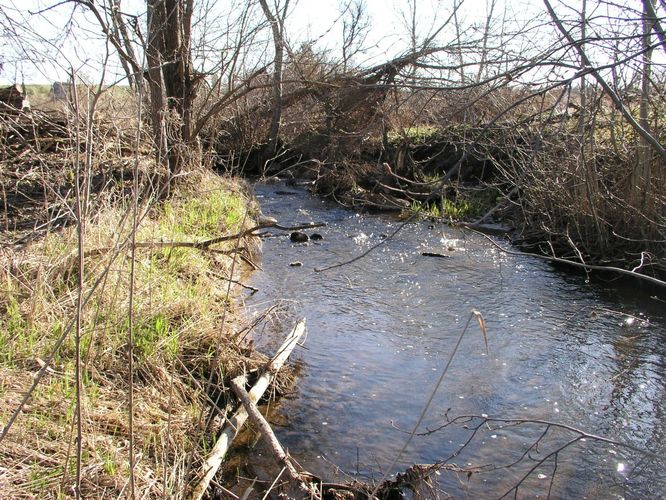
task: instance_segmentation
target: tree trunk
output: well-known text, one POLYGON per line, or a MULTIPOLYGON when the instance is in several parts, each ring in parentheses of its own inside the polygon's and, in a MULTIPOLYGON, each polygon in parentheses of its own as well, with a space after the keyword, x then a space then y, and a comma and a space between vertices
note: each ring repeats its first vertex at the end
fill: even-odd
MULTIPOLYGON (((651 35, 654 25, 654 21, 650 15, 650 10, 652 0, 643 0, 643 28, 642 47, 644 51, 642 59, 641 92, 639 115, 639 122, 642 128, 650 132, 649 113, 650 85, 651 70, 652 60, 651 35)), ((639 147, 638 164, 635 170, 635 179, 634 186, 642 200, 643 206, 648 202, 650 192, 652 155, 650 144, 641 136, 639 147)))
POLYGON ((271 122, 268 135, 266 147, 262 164, 262 174, 265 173, 267 163, 276 156, 277 150, 279 133, 282 110, 282 78, 284 51, 284 40, 283 35, 285 18, 289 2, 289 0, 286 0, 281 13, 278 11, 276 5, 276 14, 272 13, 266 1, 267 0, 259 0, 265 15, 271 26, 275 53, 274 60, 274 70, 272 84, 272 111, 271 122))
POLYGON ((193 134, 192 120, 196 81, 193 74, 191 52, 191 23, 193 8, 193 0, 147 0, 149 24, 148 31, 149 35, 146 53, 149 66, 148 72, 151 98, 151 113, 158 162, 167 166, 171 178, 179 174, 185 167, 199 163, 201 155, 198 139, 193 134))
POLYGON ((146 57, 148 65, 147 73, 150 93, 150 115, 153 132, 153 137, 157 163, 162 164, 166 159, 167 148, 164 121, 165 123, 164 105, 165 97, 161 55, 163 51, 163 45, 160 27, 164 25, 164 16, 161 0, 147 0, 147 14, 148 36, 146 44, 146 57))

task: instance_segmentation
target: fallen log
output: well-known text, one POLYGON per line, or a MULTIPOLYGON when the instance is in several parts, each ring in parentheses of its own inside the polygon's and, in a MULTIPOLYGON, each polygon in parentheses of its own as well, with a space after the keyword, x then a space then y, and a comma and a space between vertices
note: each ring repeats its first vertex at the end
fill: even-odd
POLYGON ((301 494, 308 498, 317 496, 316 487, 312 486, 310 482, 303 479, 295 467, 266 420, 261 414, 245 388, 246 378, 242 376, 236 378, 231 381, 231 387, 234 392, 246 410, 253 424, 256 426, 265 442, 269 447, 279 464, 285 468, 293 484, 296 485, 301 494))
MULTIPOLYGON (((194 487, 190 496, 190 500, 200 500, 205 493, 211 481, 217 472, 233 440, 237 435, 248 417, 248 412, 242 405, 223 428, 213 449, 203 464, 203 475, 198 484, 194 487)), ((259 378, 253 387, 249 392, 249 396, 252 402, 256 403, 262 396, 279 370, 288 358, 305 331, 305 318, 297 323, 271 361, 266 370, 259 378)))

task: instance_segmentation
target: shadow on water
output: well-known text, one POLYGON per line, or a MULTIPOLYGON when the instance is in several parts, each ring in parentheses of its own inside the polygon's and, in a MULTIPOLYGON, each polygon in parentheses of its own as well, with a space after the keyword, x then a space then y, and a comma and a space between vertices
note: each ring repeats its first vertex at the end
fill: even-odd
MULTIPOLYGON (((361 215, 306 195, 282 196, 280 186, 256 185, 256 193, 264 213, 286 224, 323 220, 328 226, 316 230, 324 240, 294 245, 285 234, 264 240, 263 271, 254 274, 250 283, 261 290, 246 302, 250 310, 259 310, 281 298, 294 316, 308 317, 307 345, 297 353, 304 366, 296 394, 282 400, 276 410, 277 436, 306 470, 335 482, 348 474, 365 479, 379 479, 407 438, 405 431, 413 427, 473 307, 483 313, 489 333, 490 355, 485 355, 481 333, 469 331, 419 431, 436 428, 456 416, 470 414, 504 418, 541 419, 560 423, 659 453, 664 448, 666 369, 666 315, 663 301, 644 293, 586 281, 585 276, 563 273, 543 261, 504 254, 482 239, 442 225, 409 224, 390 241, 355 263, 317 274, 314 269, 347 260, 362 253, 394 231, 401 222, 385 216, 361 215), (449 255, 446 259, 423 257, 423 251, 449 255), (301 267, 289 267, 294 260, 304 263, 301 267)), ((520 483, 521 479, 537 462, 573 436, 554 428, 513 467, 503 467, 521 457, 545 430, 544 426, 488 423, 481 427, 469 444, 470 426, 451 425, 437 432, 415 437, 391 473, 399 472, 413 463, 430 463, 445 459, 475 473, 440 472, 440 489, 456 496, 498 497, 520 482, 519 495, 546 495, 551 487, 554 497, 604 496, 656 497, 665 495, 664 458, 645 457, 618 447, 582 439, 552 457, 520 483)), ((259 344, 272 342, 268 336, 256 339, 259 344)))

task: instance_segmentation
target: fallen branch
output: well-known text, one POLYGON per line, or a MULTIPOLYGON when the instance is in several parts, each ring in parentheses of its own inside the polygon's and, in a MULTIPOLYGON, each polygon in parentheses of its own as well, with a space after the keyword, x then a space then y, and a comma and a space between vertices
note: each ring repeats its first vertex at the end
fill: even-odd
POLYGON ((209 274, 214 277, 240 286, 243 288, 251 291, 251 294, 258 293, 259 289, 246 284, 239 280, 233 279, 229 277, 226 277, 220 274, 213 271, 208 271, 208 275, 209 274))
MULTIPOLYGON (((153 248, 157 249, 168 248, 185 248, 206 249, 215 244, 226 241, 234 240, 248 236, 259 236, 253 233, 259 230, 273 228, 285 231, 290 231, 315 228, 326 226, 326 223, 310 223, 293 226, 283 226, 274 222, 269 222, 256 225, 252 227, 234 234, 226 235, 199 242, 177 242, 161 241, 135 242, 135 248, 153 248)), ((85 250, 85 257, 98 256, 111 251, 122 251, 129 246, 129 242, 125 241, 122 245, 118 245, 110 247, 101 247, 85 250)), ((216 251, 218 253, 239 253, 239 248, 222 252, 216 251)), ((75 251, 68 257, 68 261, 73 260, 77 258, 75 251)), ((249 264, 256 269, 259 267, 253 263, 249 264)))
POLYGON ((654 277, 639 273, 631 270, 610 266, 593 265, 584 263, 577 262, 562 258, 543 255, 539 254, 508 250, 499 245, 491 238, 485 234, 472 228, 468 225, 467 228, 484 237, 494 246, 501 251, 510 255, 535 257, 542 260, 569 265, 587 270, 594 270, 612 272, 644 280, 661 287, 666 288, 666 282, 654 277))
POLYGON ((313 496, 315 492, 301 476, 295 467, 272 430, 269 424, 259 411, 257 407, 245 389, 246 377, 241 376, 231 380, 231 387, 234 392, 244 407, 253 423, 258 429, 264 441, 269 447, 279 464, 285 468, 294 484, 296 484, 301 493, 309 497, 313 496))
POLYGON ((317 272, 322 272, 347 265, 357 261, 363 258, 373 251, 379 247, 383 245, 390 240, 402 229, 409 223, 418 216, 418 212, 414 212, 413 214, 394 230, 389 236, 367 250, 361 254, 349 260, 328 266, 321 268, 315 268, 314 271, 317 272))
MULTIPOLYGON (((248 414, 244 406, 241 406, 223 429, 212 451, 203 464, 203 476, 199 482, 193 489, 190 500, 200 500, 205 493, 211 481, 217 472, 232 442, 247 419, 248 414)), ((296 325, 269 364, 266 370, 259 378, 249 393, 250 398, 253 402, 257 402, 266 390, 277 372, 282 366, 290 355, 305 331, 305 319, 301 319, 296 325)))
POLYGON ((221 242, 238 239, 251 235, 255 232, 262 229, 274 228, 285 231, 290 231, 314 228, 325 226, 325 223, 310 223, 293 226, 283 226, 273 222, 259 224, 234 234, 221 236, 200 242, 140 242, 136 244, 136 248, 166 248, 187 247, 200 249, 204 249, 221 242))

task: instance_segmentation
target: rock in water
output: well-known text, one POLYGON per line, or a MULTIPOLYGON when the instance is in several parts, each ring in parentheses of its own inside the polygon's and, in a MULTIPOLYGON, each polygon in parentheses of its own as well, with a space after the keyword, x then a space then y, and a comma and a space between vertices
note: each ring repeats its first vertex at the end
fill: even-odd
POLYGON ((303 243, 308 241, 309 237, 304 233, 299 231, 295 231, 290 234, 290 239, 292 242, 299 243, 303 243))
POLYGON ((274 217, 266 216, 262 214, 261 214, 257 217, 256 221, 258 224, 267 226, 271 225, 275 225, 279 222, 274 217))
POLYGON ((313 233, 310 237, 311 240, 316 241, 323 240, 323 236, 321 234, 317 233, 313 233))
POLYGON ((450 258, 448 257, 450 256, 439 253, 433 252, 422 252, 422 254, 423 256, 440 258, 450 258))

